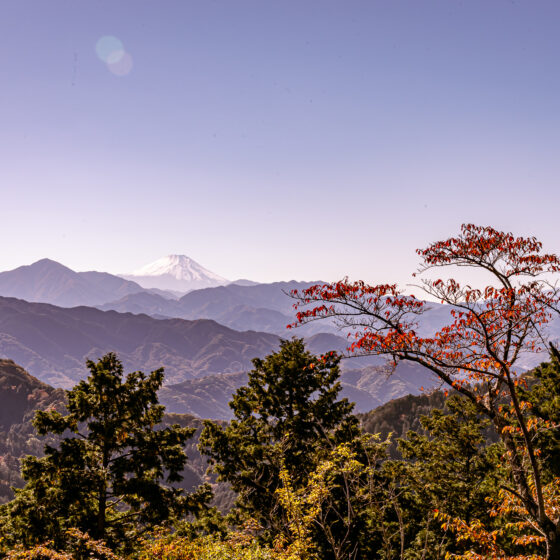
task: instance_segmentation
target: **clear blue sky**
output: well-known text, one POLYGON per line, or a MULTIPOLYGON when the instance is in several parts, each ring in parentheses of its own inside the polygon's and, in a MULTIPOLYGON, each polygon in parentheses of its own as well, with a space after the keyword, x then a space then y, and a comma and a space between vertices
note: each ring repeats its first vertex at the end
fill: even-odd
POLYGON ((560 5, 557 1, 303 0, 161 0, 1 0, 0 5, 0 167, 2 271, 48 256, 78 270, 129 271, 168 253, 185 253, 222 276, 269 281, 292 278, 333 280, 346 275, 371 281, 406 281, 416 262, 414 248, 455 233, 462 222, 471 221, 542 238, 548 250, 560 252, 560 5), (95 46, 103 35, 119 38, 133 65, 129 73, 116 76, 96 54, 95 46))

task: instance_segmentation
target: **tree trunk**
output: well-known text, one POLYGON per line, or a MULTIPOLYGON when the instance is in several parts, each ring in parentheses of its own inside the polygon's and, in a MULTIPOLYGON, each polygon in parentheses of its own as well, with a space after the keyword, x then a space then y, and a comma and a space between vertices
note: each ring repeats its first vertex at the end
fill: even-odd
POLYGON ((105 539, 106 521, 107 495, 107 471, 109 463, 109 437, 105 434, 103 445, 102 470, 102 479, 99 485, 98 507, 97 524, 97 539, 105 539))
POLYGON ((556 531, 555 531, 549 535, 548 546, 547 560, 560 560, 560 526, 557 526, 556 531))
POLYGON ((98 499, 97 529, 96 539, 104 539, 105 535, 105 527, 106 505, 106 491, 105 484, 104 482, 100 485, 100 489, 98 499))

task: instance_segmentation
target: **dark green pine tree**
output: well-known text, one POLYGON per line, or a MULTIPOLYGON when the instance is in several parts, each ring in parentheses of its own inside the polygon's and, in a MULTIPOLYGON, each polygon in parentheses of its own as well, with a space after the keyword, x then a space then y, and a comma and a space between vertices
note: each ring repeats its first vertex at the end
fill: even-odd
POLYGON ((67 415, 52 411, 35 413, 34 425, 40 435, 57 434, 61 437, 58 447, 46 446, 44 458, 26 457, 22 463, 22 473, 27 484, 6 507, 8 528, 6 532, 17 542, 28 545, 51 539, 59 549, 65 546, 65 531, 72 526, 103 540, 113 547, 125 546, 148 527, 164 522, 173 515, 195 510, 209 497, 209 489, 204 487, 198 492, 187 496, 168 485, 182 479, 181 473, 187 460, 184 450, 185 441, 193 435, 194 429, 172 426, 164 429, 158 428, 165 408, 158 404, 157 393, 163 382, 163 368, 148 375, 138 371, 123 376, 123 367, 115 354, 109 353, 97 362, 87 361, 90 376, 67 392, 67 415))
POLYGON ((282 340, 279 351, 261 359, 253 360, 254 368, 249 374, 248 384, 238 390, 230 403, 235 418, 225 427, 206 420, 198 448, 209 457, 210 464, 221 480, 229 482, 238 495, 236 503, 237 511, 249 514, 267 529, 280 532, 283 528, 283 519, 275 492, 280 483, 279 472, 283 464, 287 470, 294 488, 303 485, 323 453, 340 441, 351 441, 359 432, 357 420, 352 414, 353 405, 345 399, 337 399, 341 388, 339 381, 339 357, 333 353, 320 358, 307 352, 302 339, 282 340))

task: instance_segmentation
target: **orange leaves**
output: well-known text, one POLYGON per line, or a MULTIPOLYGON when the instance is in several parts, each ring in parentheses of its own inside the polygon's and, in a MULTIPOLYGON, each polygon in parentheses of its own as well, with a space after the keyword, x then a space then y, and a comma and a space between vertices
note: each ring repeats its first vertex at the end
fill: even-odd
POLYGON ((424 262, 422 269, 455 264, 473 266, 480 266, 492 272, 498 272, 505 279, 520 276, 533 276, 547 272, 558 272, 560 268, 560 260, 554 255, 545 254, 541 255, 542 244, 533 237, 526 238, 520 237, 515 238, 512 234, 498 231, 490 227, 477 226, 473 224, 464 224, 461 228, 460 236, 433 243, 426 248, 417 250, 424 262))
POLYGON ((374 354, 387 355, 395 361, 410 360, 428 367, 446 383, 462 390, 471 382, 505 383, 524 352, 540 352, 544 328, 551 319, 551 310, 560 308, 559 294, 537 278, 541 273, 560 271, 560 261, 556 255, 541 254, 542 245, 536 239, 519 237, 487 227, 464 223, 458 236, 435 242, 417 252, 422 259, 420 273, 430 268, 452 265, 471 267, 488 272, 492 280, 489 285, 480 287, 463 286, 453 278, 423 279, 422 286, 429 295, 449 305, 449 321, 426 335, 424 317, 430 322, 429 305, 418 299, 403 294, 395 284, 368 285, 361 281, 351 282, 346 278, 336 283, 315 285, 301 291, 292 291, 297 312, 295 326, 317 320, 328 319, 341 328, 349 330, 352 340, 348 350, 355 355, 374 354))

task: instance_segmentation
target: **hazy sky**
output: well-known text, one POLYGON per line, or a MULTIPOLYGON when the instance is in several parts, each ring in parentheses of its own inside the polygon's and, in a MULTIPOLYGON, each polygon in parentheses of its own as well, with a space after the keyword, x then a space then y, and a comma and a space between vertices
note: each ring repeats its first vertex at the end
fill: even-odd
POLYGON ((301 0, 127 0, 0 0, 0 116, 1 270, 49 257, 78 270, 129 271, 169 253, 185 253, 222 276, 267 281, 296 278, 335 280, 345 275, 370 281, 407 280, 416 263, 415 248, 455 233, 465 220, 539 237, 550 251, 560 252, 560 5, 557 1, 301 0))

